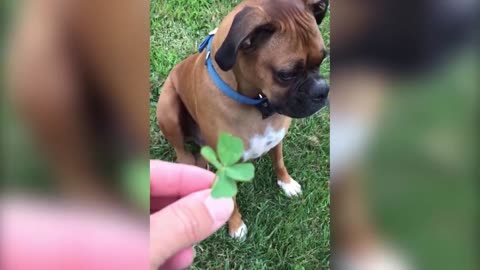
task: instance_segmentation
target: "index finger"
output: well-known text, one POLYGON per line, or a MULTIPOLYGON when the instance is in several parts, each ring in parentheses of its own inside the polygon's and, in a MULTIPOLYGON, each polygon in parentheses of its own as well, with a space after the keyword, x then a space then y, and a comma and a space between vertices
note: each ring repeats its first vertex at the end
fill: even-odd
POLYGON ((215 174, 207 170, 195 166, 166 162, 158 160, 150 160, 150 196, 178 196, 182 197, 188 194, 198 191, 210 188, 215 178, 215 174))

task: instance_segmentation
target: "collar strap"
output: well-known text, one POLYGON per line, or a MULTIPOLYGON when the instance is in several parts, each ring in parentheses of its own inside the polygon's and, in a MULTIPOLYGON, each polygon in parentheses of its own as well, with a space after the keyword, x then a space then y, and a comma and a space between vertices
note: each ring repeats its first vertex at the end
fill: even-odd
POLYGON ((274 112, 269 103, 267 98, 261 96, 260 94, 258 98, 252 98, 242 95, 229 86, 220 76, 216 71, 213 65, 211 57, 211 47, 212 41, 217 29, 216 29, 211 32, 199 46, 198 51, 201 52, 206 48, 206 59, 205 63, 210 77, 216 86, 227 96, 239 103, 247 105, 252 105, 258 108, 262 114, 263 118, 265 118, 273 114, 274 112))

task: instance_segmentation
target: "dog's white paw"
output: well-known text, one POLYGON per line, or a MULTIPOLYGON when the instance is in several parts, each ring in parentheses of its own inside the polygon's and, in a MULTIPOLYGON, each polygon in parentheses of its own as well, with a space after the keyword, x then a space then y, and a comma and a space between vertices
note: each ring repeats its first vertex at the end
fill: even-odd
POLYGON ((300 184, 296 181, 292 179, 291 179, 290 183, 285 183, 280 180, 277 181, 277 183, 282 189, 288 197, 291 197, 300 195, 302 192, 302 190, 300 184))
POLYGON ((242 241, 246 239, 247 234, 248 230, 246 225, 243 221, 241 225, 235 232, 231 232, 229 233, 232 238, 242 241))

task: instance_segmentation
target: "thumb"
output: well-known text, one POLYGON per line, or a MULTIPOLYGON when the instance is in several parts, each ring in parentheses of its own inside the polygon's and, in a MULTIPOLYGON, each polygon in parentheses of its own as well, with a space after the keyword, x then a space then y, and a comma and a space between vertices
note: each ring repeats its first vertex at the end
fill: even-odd
POLYGON ((161 265, 169 258, 181 250, 194 244, 208 237, 221 227, 228 219, 232 214, 234 206, 232 198, 213 199, 210 195, 211 190, 206 190, 191 194, 181 199, 150 216, 150 251, 151 265, 152 269, 156 269, 161 265))

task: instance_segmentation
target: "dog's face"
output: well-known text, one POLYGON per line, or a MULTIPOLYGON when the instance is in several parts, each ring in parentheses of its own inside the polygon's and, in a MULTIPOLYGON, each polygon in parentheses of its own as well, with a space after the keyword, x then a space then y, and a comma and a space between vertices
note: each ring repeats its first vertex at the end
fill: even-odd
POLYGON ((295 118, 308 117, 326 105, 329 88, 326 81, 319 74, 320 65, 327 55, 326 49, 318 26, 324 17, 328 4, 328 0, 278 0, 276 1, 262 1, 260 6, 248 5, 236 14, 227 36, 215 56, 215 60, 221 69, 226 70, 232 69, 239 81, 253 87, 267 97, 272 107, 276 112, 295 118))

